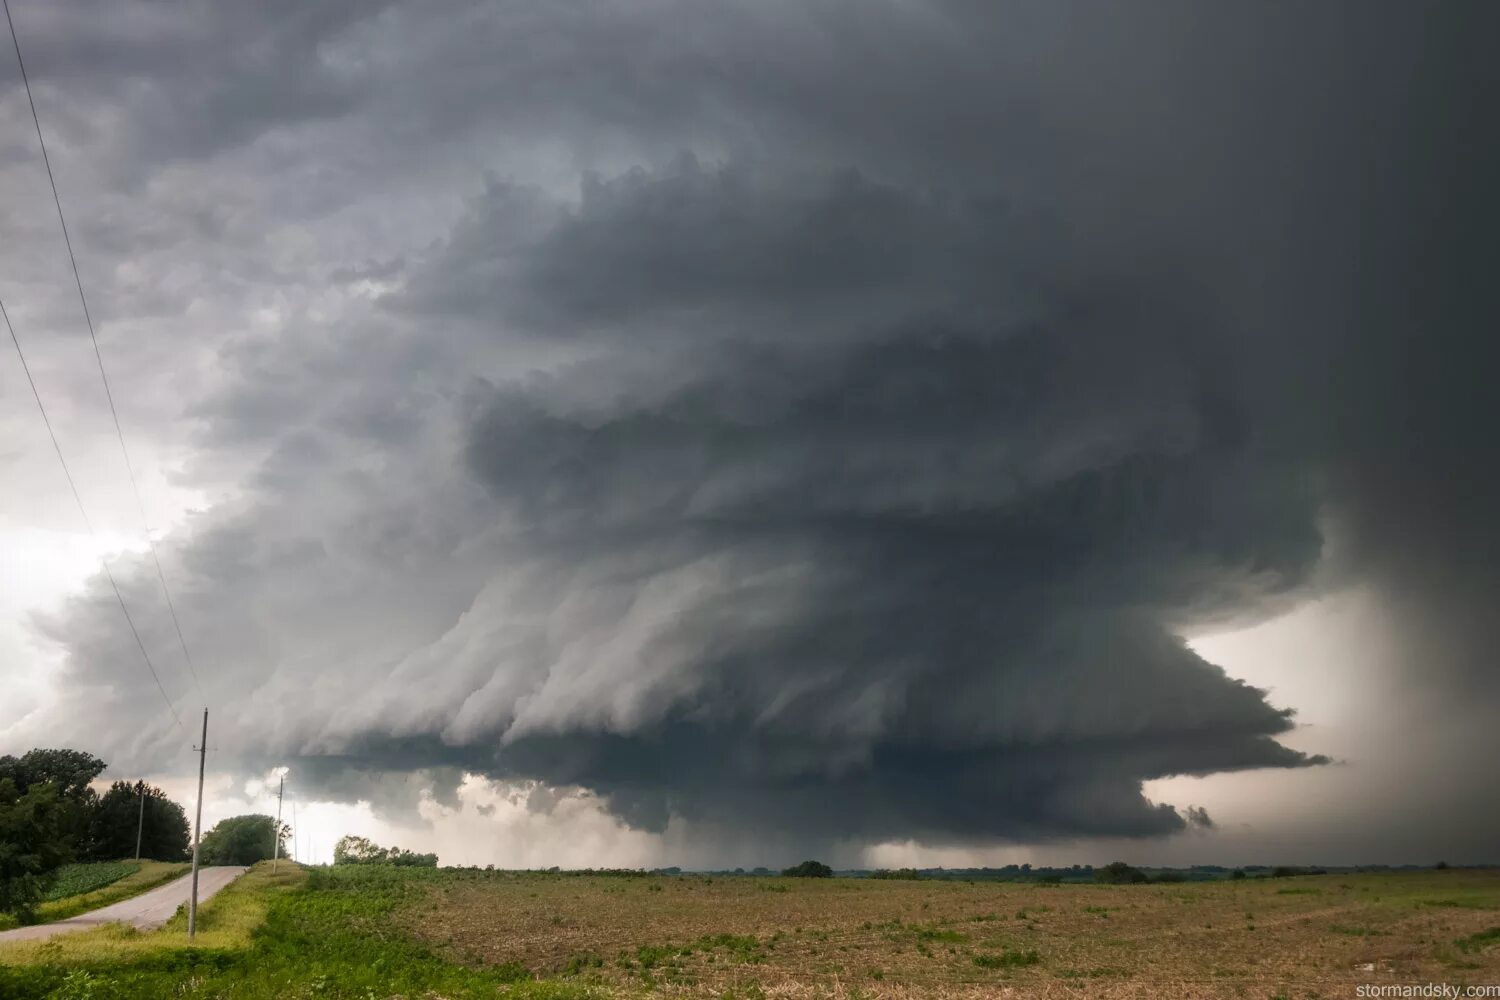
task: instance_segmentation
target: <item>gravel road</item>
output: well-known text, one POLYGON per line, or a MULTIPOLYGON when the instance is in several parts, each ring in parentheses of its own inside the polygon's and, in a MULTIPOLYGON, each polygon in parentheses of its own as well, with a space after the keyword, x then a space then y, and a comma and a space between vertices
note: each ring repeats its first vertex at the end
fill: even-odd
MULTIPOLYGON (((57 935, 86 930, 113 922, 124 922, 143 930, 159 928, 188 900, 191 887, 191 874, 186 876, 132 898, 57 922, 21 927, 0 933, 0 943, 44 939, 57 935)), ((242 874, 246 868, 233 866, 201 867, 199 874, 199 905, 242 874)))

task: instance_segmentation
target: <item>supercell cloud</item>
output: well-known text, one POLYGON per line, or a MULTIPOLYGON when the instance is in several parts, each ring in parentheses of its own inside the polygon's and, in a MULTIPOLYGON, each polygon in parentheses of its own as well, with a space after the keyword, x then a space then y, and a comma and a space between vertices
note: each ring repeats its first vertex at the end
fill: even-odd
MULTIPOLYGON (((1358 584, 1382 593, 1407 642, 1406 683, 1445 706, 1493 688, 1494 470, 1461 464, 1484 453, 1481 369, 1495 358, 1480 219, 1493 223, 1495 148, 1464 113, 1494 82, 1463 71, 1484 7, 1326 4, 1310 9, 1103 8, 1068 17, 1050 4, 457 6, 439 18, 399 5, 324 15, 290 38, 275 22, 224 25, 205 7, 166 37, 105 20, 74 48, 86 11, 19 6, 19 23, 38 25, 37 76, 74 156, 121 157, 75 176, 113 194, 92 200, 99 289, 123 356, 131 311, 161 299, 162 329, 139 331, 139 352, 197 336, 176 404, 149 404, 182 482, 215 496, 161 544, 231 767, 292 761, 326 794, 397 806, 425 782, 448 797, 465 772, 588 793, 641 831, 795 831, 808 842, 971 844, 1161 835, 1214 825, 1206 812, 1148 801, 1141 783, 1160 777, 1328 764, 1283 744, 1294 710, 1197 656, 1180 636, 1215 625, 1263 620, 1326 590, 1358 584), (176 47, 244 53, 261 44, 267 60, 173 62, 176 47), (128 191, 159 210, 155 243, 132 259, 129 236, 146 226, 128 191), (204 290, 188 291, 186 247, 203 262, 204 290), (136 86, 107 95, 111 73, 136 86)), ((57 701, 26 724, 65 719, 107 756, 153 767, 176 754, 175 730, 139 684, 128 638, 99 583, 36 626, 68 653, 57 701)), ((154 577, 139 565, 126 598, 152 607, 154 577)), ((170 623, 151 620, 144 635, 170 664, 170 623)))

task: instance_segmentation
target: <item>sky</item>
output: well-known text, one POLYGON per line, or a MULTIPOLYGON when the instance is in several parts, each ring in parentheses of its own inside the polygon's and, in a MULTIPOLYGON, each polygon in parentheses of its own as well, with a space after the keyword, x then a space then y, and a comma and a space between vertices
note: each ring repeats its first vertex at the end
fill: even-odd
POLYGON ((205 821, 273 807, 272 770, 285 767, 303 857, 327 860, 338 835, 355 832, 467 865, 779 867, 812 855, 842 865, 1500 862, 1500 796, 1495 796, 1500 478, 1494 458, 1496 127, 1491 3, 1133 4, 896 0, 241 4, 14 0, 11 8, 140 498, 117 440, 14 55, 0 58, 0 293, 94 530, 79 515, 12 344, 0 356, 0 753, 64 744, 100 755, 111 778, 149 777, 190 805, 202 709, 211 712, 205 821), (109 566, 163 689, 158 691, 101 568, 109 566))

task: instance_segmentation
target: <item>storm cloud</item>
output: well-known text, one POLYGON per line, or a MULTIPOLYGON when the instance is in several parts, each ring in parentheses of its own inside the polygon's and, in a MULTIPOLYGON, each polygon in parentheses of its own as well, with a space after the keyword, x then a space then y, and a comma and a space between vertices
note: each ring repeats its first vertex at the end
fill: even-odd
MULTIPOLYGON (((1162 777, 1329 764, 1284 744, 1295 710, 1193 653, 1184 634, 1267 619, 1320 594, 1359 584, 1383 594, 1401 631, 1408 688, 1460 716, 1476 692, 1493 693, 1496 477, 1487 454, 1496 144, 1474 112, 1494 92, 1481 5, 1320 5, 1312 10, 952 4, 450 6, 445 20, 400 5, 332 11, 299 28, 268 14, 199 10, 175 35, 112 19, 67 42, 80 11, 48 13, 36 70, 58 117, 77 116, 76 147, 119 152, 95 177, 179 212, 134 266, 122 237, 100 296, 123 313, 151 295, 172 304, 167 332, 141 332, 141 351, 193 327, 191 309, 162 264, 198 242, 217 264, 199 307, 237 319, 210 333, 162 433, 183 455, 178 480, 218 492, 160 546, 234 766, 292 762, 323 794, 408 809, 425 787, 447 802, 465 773, 594 796, 626 825, 658 833, 679 822, 705 841, 743 831, 793 832, 805 842, 970 844, 1163 835, 1215 825, 1204 810, 1148 800, 1141 784, 1162 777), (152 54, 180 47, 237 54, 206 92, 173 81, 212 69, 152 54), (163 184, 215 176, 224 196, 195 215, 163 184), (103 82, 120 76, 139 86, 107 98, 103 82)), ((134 684, 127 640, 97 584, 37 627, 68 653, 54 718, 82 718, 105 749, 151 767, 175 754, 171 724, 134 684)), ((167 659, 171 623, 150 618, 142 635, 167 659)), ((152 607, 153 577, 138 572, 126 598, 152 607)), ((97 225, 140 228, 124 207, 97 225)))

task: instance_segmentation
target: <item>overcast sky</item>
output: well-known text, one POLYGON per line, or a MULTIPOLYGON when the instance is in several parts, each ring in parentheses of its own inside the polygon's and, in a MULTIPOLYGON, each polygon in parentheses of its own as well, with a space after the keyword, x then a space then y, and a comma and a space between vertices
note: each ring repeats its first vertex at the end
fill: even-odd
POLYGON ((357 831, 462 862, 504 865, 782 865, 812 854, 843 864, 1500 861, 1495 777, 1500 536, 1494 442, 1497 14, 1492 3, 1138 4, 943 2, 205 3, 13 1, 14 17, 146 515, 137 506, 103 392, 14 56, 0 57, 0 291, 96 530, 84 528, 11 345, 0 360, 0 753, 67 744, 108 759, 110 777, 150 776, 190 803, 198 713, 211 708, 208 819, 267 805, 264 776, 287 766, 305 855, 357 831), (163 702, 99 566, 111 566, 170 701, 163 702), (145 539, 153 538, 199 681, 189 673, 145 539))

